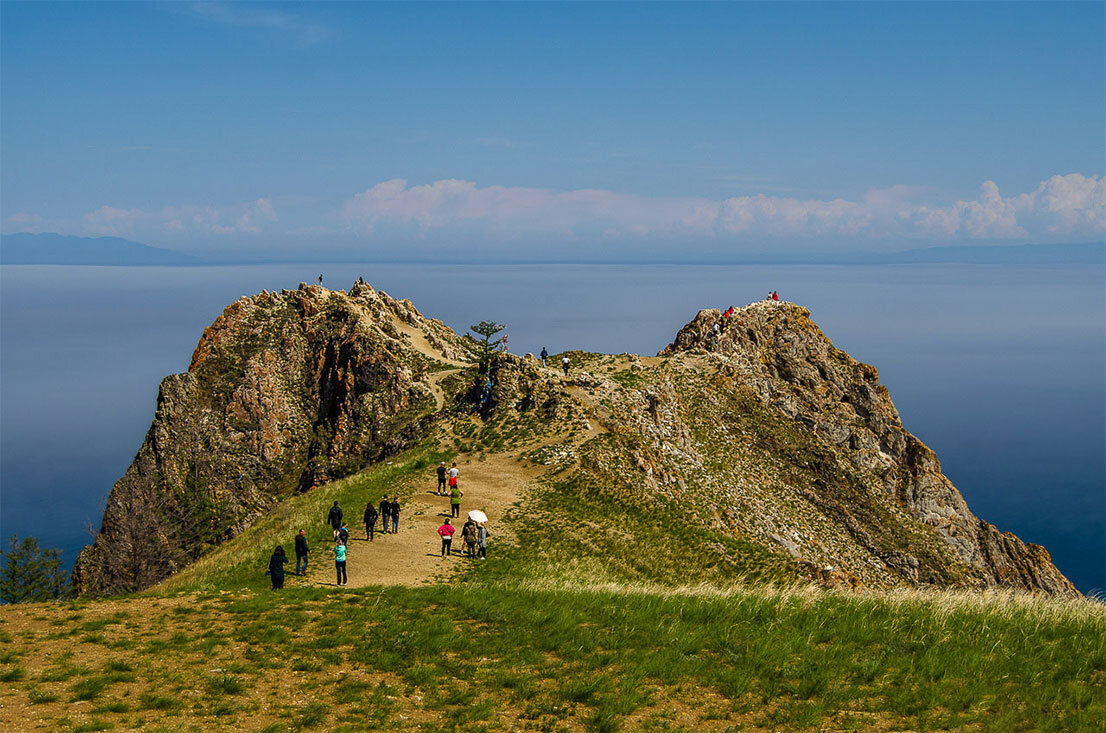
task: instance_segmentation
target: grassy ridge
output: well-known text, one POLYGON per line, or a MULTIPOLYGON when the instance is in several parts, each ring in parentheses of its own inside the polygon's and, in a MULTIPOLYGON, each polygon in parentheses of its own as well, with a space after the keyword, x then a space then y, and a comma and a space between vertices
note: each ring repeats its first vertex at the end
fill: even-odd
POLYGON ((509 515, 514 534, 526 544, 492 547, 498 562, 491 568, 479 568, 483 577, 508 582, 531 579, 572 579, 578 582, 625 583, 644 582, 676 585, 700 582, 730 584, 738 580, 753 582, 799 582, 798 566, 790 558, 735 536, 688 521, 681 507, 651 502, 633 502, 579 471, 546 480, 533 487, 523 504, 509 515))
POLYGON ((366 589, 337 593, 315 590, 131 599, 133 605, 89 602, 19 609, 35 619, 3 615, 5 710, 29 709, 59 730, 122 727, 182 730, 228 729, 305 730, 439 729, 444 730, 640 730, 772 728, 1058 730, 1092 730, 1106 717, 1106 612, 1092 603, 943 594, 847 595, 814 590, 629 588, 577 588, 544 581, 516 585, 462 583, 460 587, 366 589))
POLYGON ((300 528, 305 529, 316 560, 325 556, 325 551, 332 539, 332 531, 326 520, 330 507, 337 500, 351 529, 359 527, 366 502, 378 504, 385 494, 399 496, 403 504, 413 489, 414 482, 427 468, 451 455, 438 452, 435 448, 425 445, 400 454, 361 473, 327 484, 309 492, 291 497, 283 501, 240 536, 213 549, 201 558, 146 593, 159 594, 169 591, 242 589, 263 590, 269 588, 269 581, 264 574, 269 558, 277 544, 282 544, 288 556, 294 560, 293 541, 300 528))

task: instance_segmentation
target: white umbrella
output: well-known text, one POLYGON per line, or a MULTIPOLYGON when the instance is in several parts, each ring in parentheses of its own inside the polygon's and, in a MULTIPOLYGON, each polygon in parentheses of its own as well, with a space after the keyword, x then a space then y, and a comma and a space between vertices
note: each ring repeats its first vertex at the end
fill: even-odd
POLYGON ((488 521, 487 515, 483 511, 477 510, 473 510, 468 513, 468 517, 475 522, 480 523, 484 523, 488 521))

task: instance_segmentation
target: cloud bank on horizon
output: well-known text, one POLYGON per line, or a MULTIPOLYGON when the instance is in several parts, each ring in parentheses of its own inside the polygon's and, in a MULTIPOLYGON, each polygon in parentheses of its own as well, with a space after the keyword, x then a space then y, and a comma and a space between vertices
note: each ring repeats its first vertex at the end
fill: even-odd
POLYGON ((739 253, 747 243, 774 246, 836 247, 844 242, 861 250, 917 244, 1043 242, 1100 239, 1106 234, 1106 177, 1071 173, 1049 177, 1032 191, 1004 196, 994 181, 984 181, 977 199, 940 202, 925 199, 925 191, 909 185, 870 190, 858 199, 807 199, 759 194, 715 200, 700 197, 648 196, 599 189, 557 190, 480 184, 450 178, 416 186, 398 178, 377 183, 341 202, 331 202, 314 211, 303 211, 306 199, 284 201, 266 198, 220 207, 180 205, 151 210, 105 205, 84 214, 79 222, 50 222, 34 212, 19 212, 6 217, 6 231, 61 231, 68 234, 130 236, 161 244, 180 238, 278 238, 324 246, 329 237, 369 244, 402 241, 488 241, 524 245, 529 241, 615 243, 656 240, 724 244, 739 253))

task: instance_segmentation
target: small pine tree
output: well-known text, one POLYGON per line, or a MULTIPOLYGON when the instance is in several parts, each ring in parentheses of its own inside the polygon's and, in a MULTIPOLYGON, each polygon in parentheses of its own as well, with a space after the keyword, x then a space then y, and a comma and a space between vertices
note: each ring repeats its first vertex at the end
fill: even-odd
POLYGON ((507 324, 502 324, 491 321, 481 321, 480 323, 470 326, 470 330, 482 337, 482 340, 473 339, 476 343, 477 354, 479 358, 481 372, 485 371, 490 363, 491 357, 496 353, 505 350, 507 339, 506 335, 494 341, 491 339, 505 328, 507 324))
POLYGON ((56 600, 68 594, 69 582, 62 570, 61 551, 54 548, 40 548, 37 538, 28 536, 21 541, 14 534, 9 541, 9 550, 0 552, 3 561, 0 570, 0 602, 15 603, 56 600))

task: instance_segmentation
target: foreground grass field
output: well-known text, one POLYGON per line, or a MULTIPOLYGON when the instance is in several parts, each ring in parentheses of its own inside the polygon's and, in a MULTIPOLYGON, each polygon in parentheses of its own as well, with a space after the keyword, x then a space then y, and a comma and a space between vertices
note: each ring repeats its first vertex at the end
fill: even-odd
POLYGON ((6 608, 0 616, 3 730, 70 730, 663 730, 858 729, 1098 730, 1106 716, 1106 611, 1092 602, 1059 602, 1012 597, 906 593, 857 596, 814 590, 555 587, 538 581, 514 586, 471 578, 452 587, 166 593, 161 596, 6 608))

